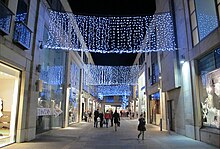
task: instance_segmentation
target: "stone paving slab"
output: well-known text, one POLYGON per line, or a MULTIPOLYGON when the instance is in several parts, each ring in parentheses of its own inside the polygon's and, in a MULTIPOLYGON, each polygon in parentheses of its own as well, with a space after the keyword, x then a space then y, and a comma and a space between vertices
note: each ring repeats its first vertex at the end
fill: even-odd
POLYGON ((170 134, 166 131, 161 132, 157 126, 151 125, 147 125, 147 130, 145 134, 145 140, 138 140, 137 137, 138 133, 137 128, 138 121, 136 119, 132 120, 127 119, 123 118, 121 121, 121 127, 118 128, 118 131, 114 131, 114 127, 104 128, 94 128, 92 123, 82 123, 74 124, 70 127, 61 129, 52 130, 37 136, 35 140, 29 142, 21 143, 15 143, 11 145, 4 147, 4 149, 126 149, 185 149, 218 149, 211 145, 198 141, 180 135, 174 134, 170 134))

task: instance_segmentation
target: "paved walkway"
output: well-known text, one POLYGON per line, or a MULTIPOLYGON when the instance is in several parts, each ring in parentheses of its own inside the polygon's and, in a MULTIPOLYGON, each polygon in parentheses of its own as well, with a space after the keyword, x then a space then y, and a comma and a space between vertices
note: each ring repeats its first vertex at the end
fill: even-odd
POLYGON ((137 133, 138 135, 137 126, 137 120, 129 120, 123 119, 125 120, 121 120, 121 126, 118 131, 114 131, 113 127, 105 128, 94 128, 92 123, 86 123, 74 124, 73 126, 63 129, 59 129, 50 131, 40 135, 38 135, 36 139, 30 142, 22 143, 17 143, 4 147, 4 149, 217 149, 216 147, 209 145, 205 143, 188 138, 180 135, 174 134, 169 134, 165 131, 160 132, 158 126, 147 125, 147 131, 145 134, 145 140, 137 140, 137 133))

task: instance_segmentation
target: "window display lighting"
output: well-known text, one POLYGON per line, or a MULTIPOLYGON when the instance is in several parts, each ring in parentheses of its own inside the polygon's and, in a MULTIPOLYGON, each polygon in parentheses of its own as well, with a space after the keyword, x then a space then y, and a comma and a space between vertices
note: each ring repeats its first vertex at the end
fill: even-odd
POLYGON ((50 16, 49 37, 47 42, 44 47, 46 48, 67 50, 82 51, 94 52, 103 53, 134 53, 141 52, 162 51, 166 51, 175 50, 174 34, 173 27, 173 22, 170 13, 156 14, 152 16, 140 17, 141 16, 131 17, 103 17, 89 16, 75 15, 71 13, 66 12, 66 13, 51 11, 50 16))
POLYGON ((109 66, 93 65, 87 64, 89 65, 85 65, 84 70, 86 71, 84 71, 86 78, 85 76, 85 81, 87 85, 137 85, 137 81, 139 72, 139 65, 127 66, 109 66))

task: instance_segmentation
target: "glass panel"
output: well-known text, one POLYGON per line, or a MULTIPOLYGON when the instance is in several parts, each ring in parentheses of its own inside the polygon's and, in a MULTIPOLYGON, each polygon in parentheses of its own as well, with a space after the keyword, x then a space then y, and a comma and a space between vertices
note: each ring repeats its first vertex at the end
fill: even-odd
POLYGON ((202 111, 203 119, 203 125, 205 126, 217 128, 220 128, 220 106, 219 102, 220 98, 220 69, 218 69, 211 72, 205 72, 201 75, 199 77, 199 89, 201 100, 202 111))
POLYGON ((215 65, 214 53, 213 52, 207 55, 201 59, 199 61, 199 71, 201 72, 208 71, 206 72, 214 70, 216 68, 215 65))
POLYGON ((27 23, 28 15, 28 5, 29 5, 27 0, 18 0, 17 11, 16 15, 16 19, 14 20, 19 21, 23 21, 21 22, 27 23))
POLYGON ((1 9, 0 18, 0 31, 1 31, 6 34, 9 34, 10 30, 11 22, 12 14, 13 14, 5 5, 0 2, 0 11, 1 9))
POLYGON ((192 13, 195 9, 194 0, 189 0, 190 13, 191 15, 192 13))
POLYGON ((191 23, 192 27, 191 25, 193 31, 195 28, 196 26, 197 28, 196 16, 195 12, 193 12, 193 14, 191 16, 191 23))
POLYGON ((197 27, 193 32, 193 44, 194 46, 199 43, 198 31, 197 27))
POLYGON ((31 32, 29 28, 22 22, 15 22, 15 29, 14 36, 13 40, 18 43, 24 47, 28 49, 30 48, 31 36, 31 32))
POLYGON ((73 63, 74 64, 71 64, 70 72, 71 70, 70 76, 70 80, 71 86, 69 90, 70 94, 69 92, 69 124, 74 123, 72 122, 77 122, 78 118, 78 108, 79 94, 80 78, 80 69, 77 65, 73 63))
POLYGON ((220 48, 216 50, 215 51, 215 60, 216 68, 220 68, 220 48))
POLYGON ((15 142, 16 128, 16 120, 18 100, 18 93, 20 81, 19 76, 20 76, 20 72, 17 70, 5 65, 1 63, 0 64, 0 112, 0 147, 4 146, 11 143, 15 142))
MULTIPOLYGON (((36 129, 37 133, 41 133, 45 131, 47 131, 55 127, 61 127, 62 125, 62 115, 63 111, 62 107, 63 103, 63 88, 65 67, 65 51, 60 51, 45 49, 40 49, 39 59, 41 63, 39 64, 41 65, 40 80, 42 80, 42 83, 43 87, 38 99, 37 118, 36 129)), ((46 41, 48 37, 47 34, 48 34, 48 30, 45 26, 44 30, 43 41, 46 41)))
POLYGON ((195 0, 196 7, 197 19, 199 31, 200 40, 201 40, 205 37, 216 28, 218 27, 218 21, 217 17, 216 10, 215 0, 195 0))

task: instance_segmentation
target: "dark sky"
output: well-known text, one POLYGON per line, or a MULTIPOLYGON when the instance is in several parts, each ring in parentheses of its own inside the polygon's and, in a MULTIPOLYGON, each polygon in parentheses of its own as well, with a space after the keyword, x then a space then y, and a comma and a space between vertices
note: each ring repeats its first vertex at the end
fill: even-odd
POLYGON ((100 65, 117 66, 129 66, 133 65, 133 63, 135 59, 137 54, 132 54, 128 53, 130 54, 125 53, 121 54, 116 54, 108 53, 110 54, 95 53, 91 53, 94 61, 96 65, 100 65))
MULTIPOLYGON (((145 16, 154 14, 154 13, 156 9, 155 0, 131 0, 133 1, 125 0, 68 0, 74 14, 86 15, 91 16, 91 15, 100 16, 145 16)), ((126 66, 133 65, 134 59, 135 61, 136 54, 110 54, 92 53, 92 56, 94 61, 96 65, 102 65, 117 66, 121 65, 126 66)))

